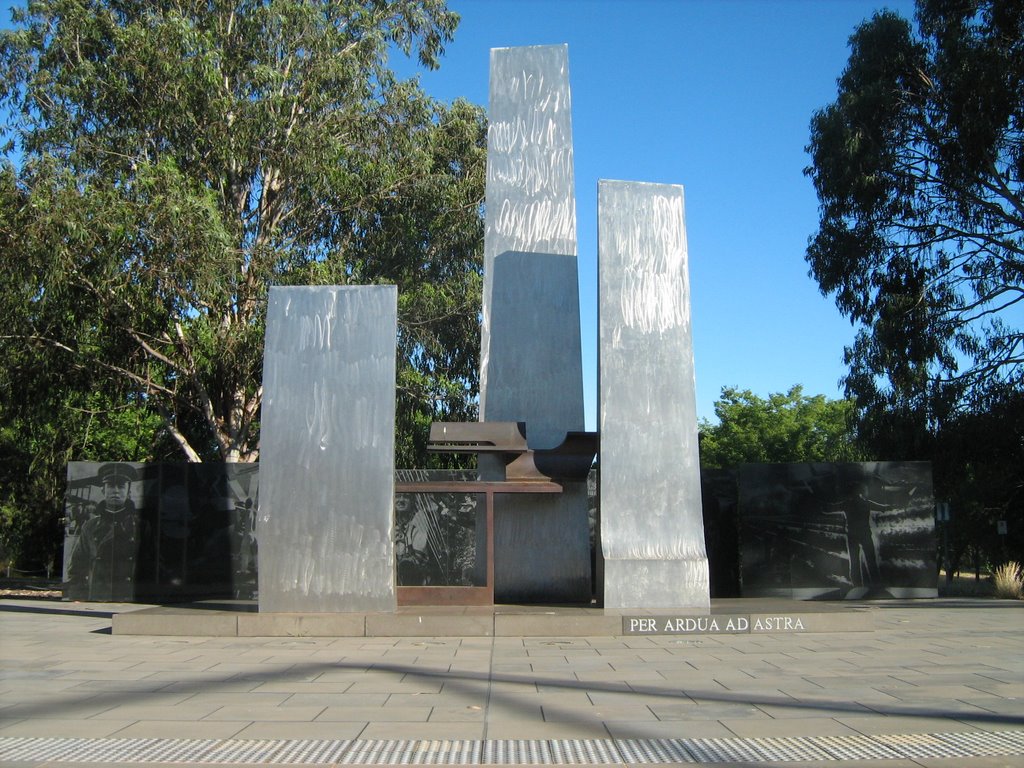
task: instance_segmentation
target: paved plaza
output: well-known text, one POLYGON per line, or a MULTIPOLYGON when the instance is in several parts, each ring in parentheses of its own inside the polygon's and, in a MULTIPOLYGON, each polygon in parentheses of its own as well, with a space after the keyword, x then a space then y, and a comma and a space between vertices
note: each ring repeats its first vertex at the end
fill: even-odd
POLYGON ((111 634, 112 615, 139 607, 6 598, 0 601, 0 764, 7 766, 134 765, 528 764, 633 765, 688 763, 736 765, 1024 766, 1024 602, 960 599, 858 603, 873 618, 873 631, 633 636, 234 637, 111 634))

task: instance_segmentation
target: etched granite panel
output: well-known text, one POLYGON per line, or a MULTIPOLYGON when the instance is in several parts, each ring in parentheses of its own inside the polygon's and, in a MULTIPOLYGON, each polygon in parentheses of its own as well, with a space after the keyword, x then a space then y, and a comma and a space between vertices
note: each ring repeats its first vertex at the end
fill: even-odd
POLYGON ((683 190, 678 186, 612 181, 599 182, 599 348, 601 459, 601 537, 605 574, 604 604, 606 608, 709 608, 709 579, 702 516, 683 190))
POLYGON ((258 497, 258 463, 172 463, 68 462, 65 503, 64 592, 67 599, 133 602, 168 602, 212 598, 253 599, 256 593, 255 509, 258 497))
POLYGON ((261 612, 290 612, 392 611, 396 607, 392 531, 394 512, 394 450, 397 290, 394 286, 273 287, 270 292, 265 352, 261 447, 261 478, 259 518, 259 595, 261 612))
POLYGON ((746 464, 738 468, 740 557, 742 565, 742 593, 744 597, 782 597, 796 599, 924 598, 937 596, 936 546, 931 466, 929 462, 902 462, 746 464))

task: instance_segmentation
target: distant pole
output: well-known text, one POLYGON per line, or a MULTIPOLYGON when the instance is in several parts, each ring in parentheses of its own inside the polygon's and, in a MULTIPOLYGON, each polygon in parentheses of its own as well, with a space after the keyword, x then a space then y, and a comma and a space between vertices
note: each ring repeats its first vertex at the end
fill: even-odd
POLYGON ((946 577, 945 579, 947 587, 951 585, 952 581, 952 570, 949 558, 948 540, 949 536, 950 508, 949 501, 937 502, 936 509, 936 520, 942 524, 943 540, 943 546, 942 559, 946 572, 946 577))

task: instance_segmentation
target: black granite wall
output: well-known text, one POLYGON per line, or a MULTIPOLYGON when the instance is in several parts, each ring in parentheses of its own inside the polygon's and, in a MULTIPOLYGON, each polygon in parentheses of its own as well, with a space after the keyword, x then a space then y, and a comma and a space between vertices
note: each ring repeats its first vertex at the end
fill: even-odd
POLYGON ((937 593, 936 549, 931 467, 928 462, 871 462, 838 464, 815 463, 743 465, 737 469, 739 548, 742 596, 777 596, 801 599, 850 599, 880 597, 934 597, 937 593))
POLYGON ((103 601, 169 601, 214 597, 255 598, 257 550, 255 532, 258 497, 258 464, 188 464, 166 463, 140 464, 73 462, 69 465, 65 507, 64 592, 67 599, 103 601), (116 497, 120 486, 124 499, 116 497))
MULTIPOLYGON (((930 463, 924 462, 880 462, 876 463, 744 465, 734 470, 701 471, 705 537, 709 560, 712 598, 774 596, 801 599, 848 599, 864 597, 924 597, 937 595, 936 548, 930 463)), ((153 602, 213 598, 257 598, 257 546, 258 464, 126 464, 71 462, 68 467, 64 577, 65 597, 76 600, 153 602)), ((396 581, 398 585, 466 585, 483 583, 483 499, 471 494, 416 494, 397 494, 395 515, 396 581)), ((476 474, 398 470, 396 482, 468 478, 476 474)), ((596 481, 590 484, 593 529, 597 527, 596 481)))

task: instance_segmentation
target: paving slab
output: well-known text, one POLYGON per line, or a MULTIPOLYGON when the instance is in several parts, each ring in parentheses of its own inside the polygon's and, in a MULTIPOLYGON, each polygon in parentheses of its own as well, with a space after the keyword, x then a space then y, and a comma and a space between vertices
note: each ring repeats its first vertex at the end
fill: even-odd
POLYGON ((380 740, 389 741, 398 738, 423 742, 435 742, 443 740, 470 740, 477 741, 484 738, 485 726, 481 723, 459 722, 450 722, 402 723, 400 729, 389 723, 370 722, 359 735, 360 740, 380 740))
POLYGON ((116 739, 176 739, 187 733, 189 739, 221 739, 242 738, 240 734, 248 724, 243 722, 219 722, 188 720, 163 720, 141 719, 111 734, 116 739))
POLYGON ((478 705, 468 705, 464 706, 436 706, 432 708, 428 720, 433 723, 444 722, 484 722, 487 714, 486 707, 478 705))
POLYGON ((261 721, 244 725, 233 737, 238 740, 269 740, 324 741, 359 738, 369 721, 355 722, 273 722, 261 721))
POLYGON ((542 720, 522 719, 505 719, 495 721, 489 720, 486 725, 486 740, 537 740, 560 739, 598 739, 602 740, 610 738, 610 734, 603 722, 588 720, 576 722, 547 722, 542 720))
POLYGON ((93 721, 104 720, 138 720, 191 722, 203 719, 219 709, 221 705, 210 703, 201 703, 197 704, 161 705, 144 704, 146 705, 131 704, 119 705, 93 715, 89 719, 93 721))
POLYGON ((209 721, 245 721, 249 722, 260 721, 284 721, 307 722, 315 719, 326 709, 322 707, 287 707, 253 704, 255 705, 232 705, 220 707, 202 719, 209 721))
POLYGON ((611 737, 620 740, 657 740, 691 738, 728 738, 737 735, 722 722, 717 720, 686 720, 688 721, 622 722, 610 722, 605 725, 611 737))
POLYGON ((384 693, 368 694, 332 692, 328 693, 313 693, 297 692, 288 696, 285 700, 281 702, 281 706, 287 707, 294 706, 318 706, 322 707, 337 706, 382 707, 388 702, 389 694, 384 693))
POLYGON ((102 721, 96 721, 88 719, 71 719, 55 717, 53 718, 27 719, 3 725, 0 729, 0 737, 22 737, 71 738, 75 737, 96 738, 111 736, 135 722, 134 719, 102 721))
POLYGON ((320 722, 352 722, 368 720, 381 723, 401 723, 426 722, 430 716, 432 707, 428 706, 418 707, 386 707, 372 708, 353 706, 325 707, 314 719, 320 722))
MULTIPOLYGON (((233 636, 108 634, 117 616, 139 613, 138 607, 0 600, 0 762, 5 766, 150 765, 156 760, 193 764, 438 763, 646 765, 700 760, 710 764, 944 766, 1024 765, 1024 605, 982 600, 864 602, 855 607, 871 617, 872 630, 736 635, 581 635, 551 631, 549 635, 502 636, 493 631, 500 621, 529 631, 532 622, 589 621, 588 609, 541 608, 538 619, 523 609, 457 612, 491 634, 412 636, 241 635, 238 622, 259 614, 237 612, 233 636)), ((793 605, 721 606, 732 614, 798 615, 793 605)), ((828 607, 828 620, 841 621, 850 606, 828 607)), ((425 623, 435 627, 445 614, 427 610, 425 623)), ((818 606, 798 606, 817 616, 818 606)))

